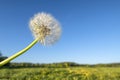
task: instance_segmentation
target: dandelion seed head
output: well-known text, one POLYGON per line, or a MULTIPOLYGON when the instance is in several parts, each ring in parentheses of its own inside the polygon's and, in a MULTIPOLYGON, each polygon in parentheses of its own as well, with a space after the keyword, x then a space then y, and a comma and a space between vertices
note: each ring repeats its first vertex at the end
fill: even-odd
POLYGON ((44 45, 51 45, 55 43, 59 38, 61 34, 61 28, 59 22, 53 17, 49 14, 43 12, 41 13, 35 14, 34 17, 31 18, 29 24, 31 32, 32 30, 33 35, 35 38, 36 40, 36 38, 39 39, 39 42, 44 45))

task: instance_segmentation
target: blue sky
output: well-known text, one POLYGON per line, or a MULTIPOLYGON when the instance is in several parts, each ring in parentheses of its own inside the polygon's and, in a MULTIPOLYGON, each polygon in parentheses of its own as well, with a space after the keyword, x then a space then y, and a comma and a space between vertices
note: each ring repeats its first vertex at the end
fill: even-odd
POLYGON ((29 43, 31 43, 34 39, 32 36, 32 34, 29 29, 29 25, 28 24, 31 17, 35 14, 39 12, 46 12, 51 14, 61 23, 62 29, 62 35, 60 39, 55 45, 48 47, 43 46, 39 43, 38 43, 28 51, 24 54, 13 60, 12 62, 25 62, 42 63, 67 62, 87 63, 90 64, 103 63, 120 62, 120 4, 120 0, 0 0, 0 50, 3 54, 5 56, 10 56, 22 49, 26 47, 29 43))

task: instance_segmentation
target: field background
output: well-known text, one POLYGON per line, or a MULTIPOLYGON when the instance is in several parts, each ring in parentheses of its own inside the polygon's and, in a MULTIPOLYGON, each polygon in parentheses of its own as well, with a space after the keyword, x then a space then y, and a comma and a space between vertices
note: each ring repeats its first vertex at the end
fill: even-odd
POLYGON ((0 80, 120 80, 120 68, 118 64, 105 64, 89 65, 82 65, 74 63, 68 63, 64 62, 64 63, 45 64, 38 64, 22 63, 17 63, 9 64, 9 68, 8 66, 4 67, 3 66, 0 70, 0 80))

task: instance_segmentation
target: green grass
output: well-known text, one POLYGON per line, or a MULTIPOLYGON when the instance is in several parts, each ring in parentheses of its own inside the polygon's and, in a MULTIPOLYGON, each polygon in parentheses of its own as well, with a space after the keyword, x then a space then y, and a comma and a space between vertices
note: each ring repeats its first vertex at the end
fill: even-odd
POLYGON ((87 68, 83 67, 75 67, 71 68, 28 68, 12 69, 0 69, 0 80, 120 80, 120 67, 101 67, 91 68, 87 67, 89 68, 85 67, 87 68))

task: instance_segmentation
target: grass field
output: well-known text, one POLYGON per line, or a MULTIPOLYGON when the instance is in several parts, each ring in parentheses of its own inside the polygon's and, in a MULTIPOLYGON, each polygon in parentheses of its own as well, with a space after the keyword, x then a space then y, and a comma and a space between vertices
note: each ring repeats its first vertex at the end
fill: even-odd
POLYGON ((120 67, 99 67, 93 68, 85 67, 87 68, 83 67, 73 67, 71 68, 27 68, 13 69, 9 69, 3 68, 5 69, 0 69, 0 80, 120 80, 120 67))

